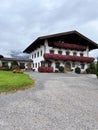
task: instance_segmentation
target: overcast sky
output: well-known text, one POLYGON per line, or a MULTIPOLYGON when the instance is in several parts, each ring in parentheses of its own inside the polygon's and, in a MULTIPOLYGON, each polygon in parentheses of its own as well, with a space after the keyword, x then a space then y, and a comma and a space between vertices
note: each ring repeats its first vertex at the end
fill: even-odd
MULTIPOLYGON (((98 0, 0 0, 0 54, 5 55, 3 56, 8 56, 10 55, 10 51, 15 50, 23 51, 27 46, 31 44, 37 37, 49 34, 64 32, 73 30, 77 30, 78 31, 92 40, 98 43, 98 0)), ((94 56, 98 55, 98 50, 94 51, 92 51, 89 55, 94 56)))

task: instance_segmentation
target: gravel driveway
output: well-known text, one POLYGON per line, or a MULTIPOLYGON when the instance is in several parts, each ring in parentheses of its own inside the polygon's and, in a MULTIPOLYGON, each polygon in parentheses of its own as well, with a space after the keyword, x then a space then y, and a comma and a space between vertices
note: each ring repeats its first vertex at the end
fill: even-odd
POLYGON ((0 96, 0 130, 98 130, 98 80, 95 76, 91 75, 80 75, 68 73, 68 74, 58 74, 52 73, 54 74, 41 73, 31 72, 27 72, 36 82, 36 84, 34 88, 23 91, 21 91, 11 94, 6 94, 8 95, 2 94, 0 96))

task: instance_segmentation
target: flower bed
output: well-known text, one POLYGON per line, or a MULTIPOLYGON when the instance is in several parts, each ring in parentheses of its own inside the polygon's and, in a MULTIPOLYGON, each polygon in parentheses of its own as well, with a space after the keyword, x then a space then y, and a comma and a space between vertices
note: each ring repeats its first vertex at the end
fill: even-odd
POLYGON ((62 48, 70 49, 79 50, 83 51, 86 50, 86 47, 81 45, 72 44, 66 43, 54 43, 54 46, 62 48))
POLYGON ((39 67, 38 70, 40 72, 48 72, 49 73, 53 72, 53 67, 39 67))
POLYGON ((71 56, 67 55, 55 54, 50 54, 46 53, 45 55, 44 53, 44 58, 49 60, 49 59, 53 60, 57 60, 70 61, 74 61, 72 62, 77 61, 82 62, 86 62, 90 63, 94 61, 94 58, 90 57, 83 57, 77 56, 73 56, 69 55, 71 56))

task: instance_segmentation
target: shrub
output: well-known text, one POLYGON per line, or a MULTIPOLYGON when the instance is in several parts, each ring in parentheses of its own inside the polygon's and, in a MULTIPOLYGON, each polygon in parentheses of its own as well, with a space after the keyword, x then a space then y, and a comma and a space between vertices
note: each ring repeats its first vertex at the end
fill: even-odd
POLYGON ((4 66, 0 69, 3 70, 8 71, 9 69, 9 67, 8 66, 4 66))
POLYGON ((59 71, 63 73, 64 72, 64 68, 65 67, 61 66, 59 67, 59 71))
POLYGON ((13 73, 23 73, 25 71, 21 69, 15 69, 14 68, 13 73))
POLYGON ((75 68, 75 73, 80 74, 81 73, 81 69, 78 67, 75 68))
POLYGON ((86 71, 87 74, 90 74, 91 70, 90 72, 90 68, 87 68, 86 71))
POLYGON ((58 73, 60 71, 56 70, 55 69, 55 73, 58 73))
POLYGON ((97 58, 96 70, 96 75, 98 79, 98 60, 97 58))
POLYGON ((13 61, 11 64, 11 68, 12 70, 20 68, 19 67, 18 62, 17 61, 13 61))
POLYGON ((98 77, 98 70, 96 73, 97 79, 98 77))
POLYGON ((39 67, 38 70, 40 72, 49 72, 47 73, 53 72, 53 68, 51 67, 39 67))
POLYGON ((88 68, 90 69, 90 73, 92 74, 96 74, 96 68, 95 63, 91 63, 88 68))

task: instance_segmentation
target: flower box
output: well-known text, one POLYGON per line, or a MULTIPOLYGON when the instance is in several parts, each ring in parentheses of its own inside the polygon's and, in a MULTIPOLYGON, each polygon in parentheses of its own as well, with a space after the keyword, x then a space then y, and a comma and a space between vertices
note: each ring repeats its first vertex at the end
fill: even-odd
POLYGON ((90 57, 83 57, 77 56, 65 55, 57 54, 53 54, 45 53, 44 56, 45 59, 52 60, 56 60, 67 61, 71 61, 76 62, 74 61, 82 62, 86 62, 90 63, 94 61, 94 58, 90 57))
POLYGON ((49 73, 53 72, 53 67, 39 67, 38 70, 40 72, 48 72, 49 73))
POLYGON ((61 48, 70 49, 75 50, 79 50, 83 51, 86 50, 86 46, 79 45, 75 44, 63 43, 54 43, 54 46, 61 48))

